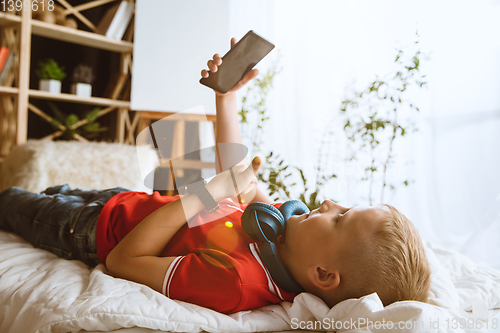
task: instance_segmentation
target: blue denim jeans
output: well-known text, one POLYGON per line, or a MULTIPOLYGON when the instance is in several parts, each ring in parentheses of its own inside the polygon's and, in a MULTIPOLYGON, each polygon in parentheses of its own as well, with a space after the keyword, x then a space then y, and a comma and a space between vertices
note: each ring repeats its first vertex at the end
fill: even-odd
POLYGON ((120 187, 106 190, 95 190, 89 191, 77 189, 73 190, 67 185, 50 187, 39 194, 30 192, 20 188, 12 187, 0 192, 0 228, 20 235, 36 247, 52 252, 62 258, 80 260, 93 267, 100 263, 96 253, 96 230, 97 220, 104 205, 110 198, 117 194, 128 190, 120 187))

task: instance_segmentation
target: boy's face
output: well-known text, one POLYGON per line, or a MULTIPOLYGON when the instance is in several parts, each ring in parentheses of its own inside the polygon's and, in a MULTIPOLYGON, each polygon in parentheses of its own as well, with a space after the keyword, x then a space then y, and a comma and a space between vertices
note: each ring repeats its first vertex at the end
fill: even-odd
POLYGON ((306 214, 292 216, 288 221, 284 239, 279 240, 280 255, 285 266, 300 284, 308 267, 312 265, 330 265, 340 260, 344 249, 348 249, 356 243, 356 239, 360 237, 363 239, 373 233, 377 225, 386 214, 385 209, 380 207, 361 207, 345 208, 329 200, 325 200, 319 208, 306 214))

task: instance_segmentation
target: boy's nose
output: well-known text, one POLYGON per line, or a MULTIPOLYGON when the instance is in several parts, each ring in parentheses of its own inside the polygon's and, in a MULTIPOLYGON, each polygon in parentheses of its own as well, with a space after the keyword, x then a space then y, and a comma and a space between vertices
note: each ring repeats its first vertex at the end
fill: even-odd
POLYGON ((338 211, 342 214, 349 210, 346 208, 336 203, 331 200, 324 200, 327 202, 328 206, 338 211))

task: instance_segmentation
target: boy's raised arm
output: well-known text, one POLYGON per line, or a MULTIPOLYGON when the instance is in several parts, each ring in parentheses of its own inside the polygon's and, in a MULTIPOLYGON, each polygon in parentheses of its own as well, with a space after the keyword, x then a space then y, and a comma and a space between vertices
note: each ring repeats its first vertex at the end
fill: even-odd
MULTIPOLYGON (((241 134, 239 124, 237 108, 237 99, 236 92, 259 74, 259 69, 252 69, 231 89, 225 95, 214 90, 216 97, 216 113, 217 117, 216 128, 216 150, 217 156, 219 156, 218 143, 242 143, 241 134)), ((216 53, 207 63, 209 70, 204 69, 201 72, 202 77, 207 78, 211 72, 217 72, 218 68, 222 63, 221 57, 216 53)), ((270 198, 263 191, 256 187, 256 192, 252 202, 263 202, 268 203, 272 202, 270 198)), ((216 170, 217 174, 223 171, 216 160, 216 170)), ((231 48, 236 44, 236 38, 231 38, 231 48)))

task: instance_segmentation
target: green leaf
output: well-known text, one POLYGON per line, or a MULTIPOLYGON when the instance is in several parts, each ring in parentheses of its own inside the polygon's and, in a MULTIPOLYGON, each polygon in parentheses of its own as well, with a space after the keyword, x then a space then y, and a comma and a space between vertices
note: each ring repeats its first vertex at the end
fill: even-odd
POLYGON ((345 123, 344 130, 349 127, 351 127, 351 125, 350 120, 346 120, 348 121, 345 123))
POLYGON ((47 102, 48 105, 51 110, 56 118, 62 123, 65 122, 67 116, 52 102, 47 102))
POLYGON ((94 122, 97 118, 98 114, 102 111, 101 110, 100 108, 94 108, 86 113, 85 117, 88 121, 90 123, 94 122))
POLYGON ((54 118, 52 118, 52 120, 50 122, 51 124, 56 126, 56 127, 62 124, 61 123, 59 120, 58 120, 54 118))
POLYGON ((314 191, 316 192, 311 193, 310 197, 309 198, 309 202, 314 203, 316 200, 318 193, 319 192, 314 191))
POLYGON ((94 132, 99 131, 99 123, 95 123, 97 122, 93 123, 88 123, 82 127, 88 132, 94 132))
POLYGON ((66 73, 64 71, 64 66, 59 66, 55 60, 51 58, 46 58, 48 59, 43 60, 38 63, 38 67, 35 73, 39 79, 51 79, 61 81, 66 77, 66 73))
POLYGON ((68 115, 65 121, 65 123, 67 127, 71 127, 75 125, 79 120, 78 116, 74 114, 69 114, 71 115, 68 115))

